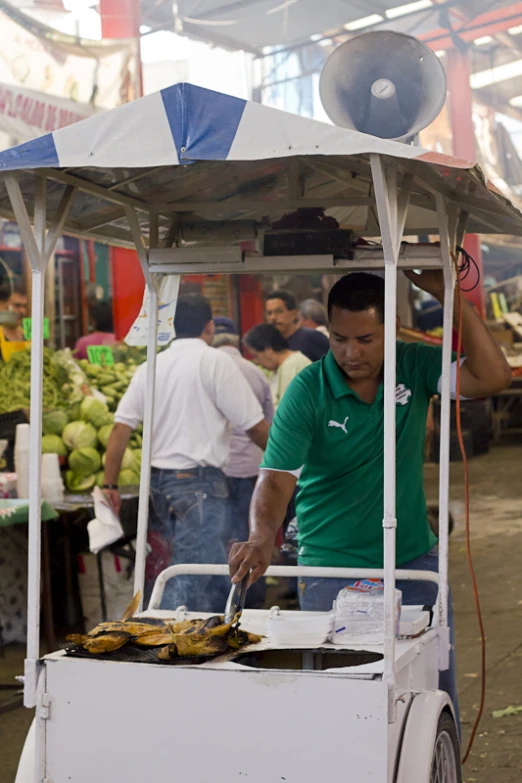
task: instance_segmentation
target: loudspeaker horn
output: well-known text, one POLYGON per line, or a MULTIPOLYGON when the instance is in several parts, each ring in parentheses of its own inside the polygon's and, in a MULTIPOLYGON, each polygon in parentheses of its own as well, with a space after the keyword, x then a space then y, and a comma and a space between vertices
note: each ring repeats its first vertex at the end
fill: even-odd
POLYGON ((437 56, 422 42, 411 36, 391 31, 373 31, 354 37, 337 47, 323 66, 320 78, 320 97, 327 115, 334 124, 383 138, 404 141, 410 139, 433 121, 441 111, 446 99, 446 81, 444 69, 437 56))

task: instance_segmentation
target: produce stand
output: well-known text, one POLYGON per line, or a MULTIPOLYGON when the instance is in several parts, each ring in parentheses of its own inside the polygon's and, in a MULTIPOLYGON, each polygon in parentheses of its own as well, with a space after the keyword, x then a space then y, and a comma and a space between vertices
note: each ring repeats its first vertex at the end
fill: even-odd
MULTIPOLYGON (((399 783, 459 780, 457 752, 448 738, 455 733, 453 709, 447 694, 437 690, 438 674, 449 667, 448 590, 448 511, 451 333, 455 271, 451 256, 466 231, 522 235, 522 216, 471 163, 313 121, 188 85, 178 85, 0 154, 0 213, 16 217, 33 270, 33 346, 31 412, 31 481, 29 571, 29 629, 24 681, 24 704, 37 707, 29 781, 143 781, 154 767, 155 777, 171 776, 223 783, 245 776, 253 783, 284 780, 303 783, 345 775, 354 780, 399 783), (134 590, 142 590, 144 578, 157 335, 158 285, 163 275, 298 271, 340 274, 359 269, 383 269, 386 280, 384 398, 384 569, 269 569, 271 574, 384 578, 386 611, 382 645, 337 648, 340 664, 328 663, 332 644, 305 654, 274 647, 265 638, 257 648, 199 665, 166 666, 79 659, 57 652, 39 659, 41 360, 44 271, 57 238, 63 230, 136 248, 150 296, 147 379, 134 590), (396 294, 399 269, 443 269, 445 284, 440 465, 440 574, 395 570, 395 392, 396 294), (382 245, 359 246, 343 257, 328 251, 317 255, 263 255, 262 235, 276 219, 303 207, 321 208, 364 238, 382 237, 382 245), (396 641, 395 578, 437 580, 440 589, 433 621, 418 636, 396 641), (403 238, 438 234, 440 244, 418 245, 403 238), (242 252, 241 240, 258 241, 258 252, 242 252), (128 752, 146 742, 147 753, 128 752), (329 730, 317 732, 317 717, 329 730)), ((175 615, 157 608, 166 580, 182 573, 226 573, 226 566, 174 566, 159 575, 147 615, 175 615)), ((265 628, 266 614, 252 610, 244 613, 244 626, 251 631, 265 628)))

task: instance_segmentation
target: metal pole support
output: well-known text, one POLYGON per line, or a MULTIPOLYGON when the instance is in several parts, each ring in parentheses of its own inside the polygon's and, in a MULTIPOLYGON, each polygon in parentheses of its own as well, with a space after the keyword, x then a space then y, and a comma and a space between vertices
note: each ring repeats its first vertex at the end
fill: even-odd
POLYGON ((396 356, 397 278, 398 258, 409 200, 412 179, 410 174, 403 179, 401 194, 399 198, 397 163, 391 163, 386 173, 381 156, 372 153, 370 160, 385 261, 385 324, 384 403, 384 511, 383 517, 384 541, 384 602, 385 606, 384 639, 384 678, 388 687, 388 722, 393 723, 396 718, 395 692, 396 688, 395 663, 395 640, 397 624, 397 614, 395 598, 396 542, 396 404, 395 400, 396 378, 396 356))
POLYGON ((43 367, 43 330, 45 270, 65 223, 75 191, 74 187, 66 187, 52 224, 46 234, 47 219, 46 208, 46 179, 36 179, 34 210, 34 231, 18 181, 14 174, 5 175, 6 187, 19 228, 24 246, 30 262, 32 273, 32 310, 30 423, 29 494, 27 650, 24 668, 24 706, 31 708, 36 707, 40 651, 40 587, 41 565, 41 462, 43 367))

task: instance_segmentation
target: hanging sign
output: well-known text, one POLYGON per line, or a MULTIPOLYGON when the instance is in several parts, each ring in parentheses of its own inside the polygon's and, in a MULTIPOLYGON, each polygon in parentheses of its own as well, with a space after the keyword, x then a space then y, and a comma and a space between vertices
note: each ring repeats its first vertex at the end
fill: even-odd
POLYGON ((114 358, 112 350, 109 346, 88 346, 87 351, 88 359, 91 364, 102 366, 114 365, 114 358))
MULTIPOLYGON (((23 318, 23 327, 24 337, 26 341, 30 341, 32 338, 32 318, 23 318)), ((44 317, 43 328, 43 339, 49 339, 49 319, 44 317)))

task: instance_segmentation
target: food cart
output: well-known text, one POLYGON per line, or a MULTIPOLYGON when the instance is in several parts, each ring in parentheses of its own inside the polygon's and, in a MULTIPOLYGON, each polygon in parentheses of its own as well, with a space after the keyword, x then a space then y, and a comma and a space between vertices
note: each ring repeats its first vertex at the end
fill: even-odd
MULTIPOLYGON (((199 783, 247 780, 251 783, 306 782, 335 779, 397 783, 450 783, 461 780, 453 708, 448 695, 438 689, 438 675, 449 666, 448 595, 448 509, 451 333, 455 268, 451 257, 466 231, 522 235, 522 216, 472 163, 304 118, 186 84, 182 83, 0 154, 0 215, 17 219, 32 269, 31 483, 29 537, 28 636, 24 678, 24 704, 37 710, 18 780, 30 783, 140 782, 150 777, 199 783), (311 650, 274 644, 265 638, 257 646, 198 665, 173 666, 72 658, 60 651, 40 657, 40 488, 43 278, 57 239, 62 232, 136 248, 150 296, 147 379, 134 591, 142 590, 144 581, 157 332, 158 285, 163 275, 318 272, 331 274, 383 269, 386 280, 384 410, 384 570, 271 568, 271 574, 384 578, 386 610, 382 645, 324 646, 311 650), (395 571, 395 359, 397 290, 400 269, 443 269, 445 285, 440 472, 440 573, 395 571), (274 221, 302 207, 321 208, 359 236, 383 241, 353 246, 351 253, 264 255, 262 237, 274 221), (409 616, 415 631, 396 639, 395 578, 437 581, 438 601, 432 620, 409 616), (437 237, 431 244, 417 244, 418 235, 437 237), (246 240, 257 243, 257 251, 241 249, 246 240)), ((226 565, 170 567, 158 577, 146 616, 179 615, 159 608, 165 582, 180 573, 227 573, 226 565)), ((242 627, 263 634, 268 612, 251 610, 243 613, 242 627)))

